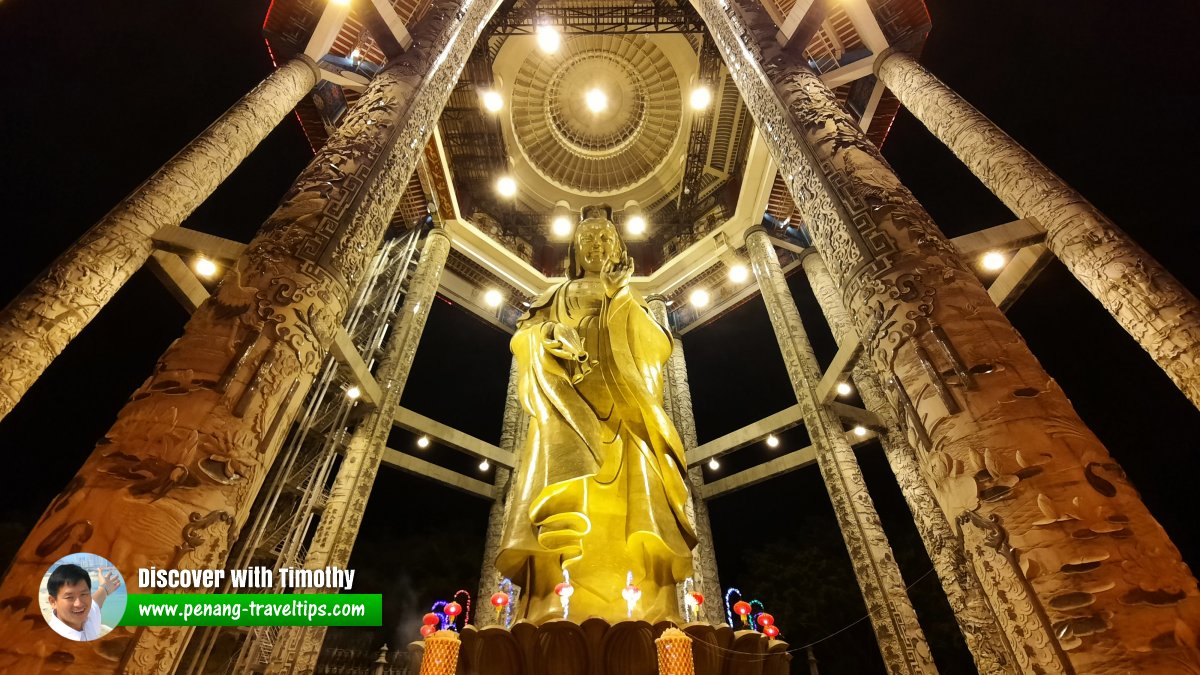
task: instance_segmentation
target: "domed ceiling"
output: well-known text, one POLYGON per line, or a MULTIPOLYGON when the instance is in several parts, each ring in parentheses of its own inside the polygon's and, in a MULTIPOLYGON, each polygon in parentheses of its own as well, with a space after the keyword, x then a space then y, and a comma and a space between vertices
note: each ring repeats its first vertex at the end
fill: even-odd
POLYGON ((545 57, 536 52, 527 56, 515 75, 511 99, 511 121, 518 147, 535 170, 549 182, 569 190, 587 194, 609 195, 635 186, 653 174, 665 161, 681 130, 682 104, 679 77, 661 49, 640 35, 595 36, 586 35, 567 40, 555 56, 545 57), (600 91, 607 105, 595 112, 587 104, 588 94, 600 91))
POLYGON ((566 36, 558 52, 547 54, 537 48, 533 37, 509 38, 493 64, 496 81, 510 106, 501 126, 507 146, 520 150, 511 154, 513 172, 522 188, 523 198, 551 209, 557 201, 566 201, 577 209, 587 199, 606 198, 619 210, 628 199, 649 203, 680 180, 691 112, 683 104, 683 93, 697 70, 696 54, 682 35, 588 34, 566 36), (588 106, 587 96, 601 91, 607 104, 597 111, 588 106))

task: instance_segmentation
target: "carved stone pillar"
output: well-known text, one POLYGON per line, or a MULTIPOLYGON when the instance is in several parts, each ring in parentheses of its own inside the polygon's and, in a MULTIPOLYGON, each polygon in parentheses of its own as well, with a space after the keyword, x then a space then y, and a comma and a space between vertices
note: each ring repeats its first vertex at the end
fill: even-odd
MULTIPOLYGON (((376 373, 383 396, 377 407, 358 425, 349 443, 312 540, 304 565, 305 569, 323 569, 328 566, 347 568, 393 423, 394 412, 400 401, 451 246, 450 237, 443 228, 433 228, 426 237, 415 273, 409 283, 402 307, 394 319, 396 323, 376 373)), ((327 627, 284 627, 275 643, 267 673, 274 675, 289 673, 311 673, 315 669, 327 627)))
POLYGON ((1046 230, 1046 245, 1084 286, 1142 346, 1194 404, 1200 407, 1200 305, 1197 298, 1122 230, 1034 156, 907 54, 887 49, 874 63, 878 77, 914 115, 940 140, 1019 218, 1035 218, 1046 230))
MULTIPOLYGON (((698 590, 705 598, 705 604, 701 607, 704 621, 712 624, 723 623, 719 605, 723 594, 719 579, 711 526, 707 506, 701 495, 703 473, 701 467, 692 467, 688 472, 690 495, 690 513, 698 540, 697 546, 693 553, 694 579, 698 590)), ((685 356, 682 341, 672 333, 673 350, 664 372, 664 407, 681 436, 686 451, 694 449, 698 444, 685 356)), ((664 299, 657 295, 647 298, 651 313, 663 328, 671 332, 668 312, 664 299)))
POLYGON ((152 236, 163 227, 180 225, 227 177, 314 85, 320 75, 315 62, 301 54, 269 75, 74 243, 0 312, 0 419, 7 415, 47 367, 85 327, 149 257, 152 251, 152 236))
POLYGON ((26 616, 37 613, 36 589, 48 565, 69 551, 86 550, 106 557, 130 576, 140 567, 216 568, 224 563, 264 477, 342 319, 350 296, 382 237, 423 147, 493 6, 481 0, 435 5, 414 29, 414 47, 376 76, 337 132, 303 172, 210 299, 194 312, 182 337, 172 344, 63 493, 56 497, 17 554, 0 587, 0 671, 20 673, 51 669, 85 673, 166 673, 174 669, 189 631, 175 628, 119 629, 105 640, 103 652, 90 643, 67 643, 26 616))
MULTIPOLYGON (((997 616, 1011 643, 1037 645, 1032 652, 1017 653, 1022 671, 1065 672, 1187 672, 1200 666, 1195 636, 1200 630, 1200 591, 1176 549, 1104 447, 1083 422, 943 234, 820 79, 803 65, 802 56, 776 50, 753 34, 736 12, 723 10, 720 0, 694 0, 775 158, 863 340, 865 353, 902 418, 945 513, 959 530, 967 555, 994 607, 1009 602, 1019 611, 997 616)), ((761 12, 748 2, 738 12, 761 12)))
MULTIPOLYGON (((509 508, 509 497, 512 487, 510 481, 513 471, 497 466, 494 484, 496 488, 496 497, 490 508, 480 579, 480 584, 473 624, 479 628, 497 624, 496 617, 485 604, 498 589, 499 576, 495 564, 498 555, 509 508)), ((518 452, 523 446, 530 421, 519 400, 517 364, 515 358, 511 361, 500 440, 500 449, 519 457, 518 452)))
POLYGON ((802 415, 854 569, 886 665, 890 673, 937 673, 936 668, 915 612, 907 595, 906 588, 840 419, 816 397, 815 389, 822 374, 766 230, 756 226, 746 233, 746 246, 802 415))
MULTIPOLYGON (((860 361, 853 369, 853 378, 865 407, 879 417, 884 426, 880 441, 885 455, 912 514, 919 533, 967 644, 982 675, 1005 675, 1018 673, 1017 662, 978 580, 970 568, 956 536, 919 467, 916 454, 888 402, 878 378, 868 364, 860 361)), ((802 265, 837 343, 857 336, 835 285, 818 253, 810 250, 802 260, 802 265)))

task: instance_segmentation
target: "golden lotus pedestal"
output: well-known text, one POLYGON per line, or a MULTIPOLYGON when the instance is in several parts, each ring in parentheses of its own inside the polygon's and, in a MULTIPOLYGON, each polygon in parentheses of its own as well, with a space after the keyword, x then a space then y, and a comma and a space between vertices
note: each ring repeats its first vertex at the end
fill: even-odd
MULTIPOLYGON (((692 670, 659 670, 659 652, 654 641, 675 624, 663 622, 652 625, 643 621, 631 620, 614 623, 598 618, 590 618, 578 624, 567 620, 552 620, 539 625, 519 620, 509 630, 495 625, 479 629, 469 625, 457 636, 461 642, 456 663, 443 675, 687 675, 693 672, 697 675, 788 675, 791 659, 786 642, 771 639, 753 630, 734 630, 728 626, 691 623, 681 626, 683 633, 691 640, 692 670)), ((416 656, 427 649, 424 642, 414 642, 409 648, 416 656)), ((429 671, 429 675, 439 675, 440 671, 429 671)), ((428 673, 422 663, 421 675, 428 673)))

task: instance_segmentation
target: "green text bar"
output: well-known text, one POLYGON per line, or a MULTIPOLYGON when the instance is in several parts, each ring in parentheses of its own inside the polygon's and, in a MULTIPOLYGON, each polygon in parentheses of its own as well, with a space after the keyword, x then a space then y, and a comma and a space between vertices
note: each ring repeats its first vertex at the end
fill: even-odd
POLYGON ((129 626, 381 626, 381 595, 377 594, 129 594, 126 608, 120 625, 129 626))

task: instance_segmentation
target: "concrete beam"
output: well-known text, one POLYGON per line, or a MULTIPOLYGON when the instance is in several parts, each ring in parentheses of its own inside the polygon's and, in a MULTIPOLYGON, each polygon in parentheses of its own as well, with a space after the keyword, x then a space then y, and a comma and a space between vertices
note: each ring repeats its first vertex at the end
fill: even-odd
POLYGON ((190 315, 209 297, 209 292, 200 282, 192 270, 177 254, 156 249, 147 261, 150 270, 164 285, 171 294, 186 310, 190 315))
MULTIPOLYGON (((762 482, 811 465, 816 462, 816 451, 815 446, 810 445, 751 468, 701 486, 699 490, 701 498, 707 500, 749 487, 762 482)), ((847 440, 852 446, 862 444, 874 438, 875 432, 870 432, 862 437, 847 432, 847 440)))
POLYGON ((882 422, 873 412, 837 401, 830 401, 826 405, 844 421, 863 426, 869 429, 877 429, 882 428, 882 422))
POLYGON ((393 6, 389 0, 371 0, 370 5, 376 15, 401 50, 408 50, 411 46, 413 41, 403 21, 395 11, 393 6))
POLYGON ((882 97, 886 90, 886 86, 882 82, 877 80, 870 94, 862 115, 859 121, 859 127, 864 133, 869 130, 871 122, 877 109, 882 97))
POLYGON ((873 64, 876 57, 874 53, 863 58, 829 72, 821 75, 820 78, 827 87, 834 89, 842 85, 873 74, 873 64))
POLYGON ((836 386, 839 382, 848 381, 847 373, 854 367, 862 351, 862 345, 855 335, 848 338, 841 344, 833 360, 816 387, 816 395, 820 403, 829 403, 836 395, 836 386))
POLYGON ((1052 252, 1043 244, 1034 244, 1019 251, 1006 265, 1000 274, 988 288, 989 295, 999 308, 1004 311, 1011 307, 1025 290, 1030 286, 1037 276, 1049 263, 1054 257, 1052 252))
POLYGON ((689 466, 694 466, 754 443, 773 433, 789 429, 801 423, 802 415, 799 405, 792 405, 785 409, 735 431, 692 449, 687 452, 687 462, 689 466))
MULTIPOLYGON (((890 46, 867 0, 842 0, 842 6, 864 45, 875 54, 879 54, 890 46)), ((874 55, 870 60, 874 61, 874 55)))
POLYGON ((317 62, 328 54, 351 10, 350 3, 341 4, 334 2, 328 2, 304 50, 305 54, 317 62))
POLYGON ((514 455, 495 446, 408 409, 398 406, 394 414, 394 424, 412 432, 426 435, 440 444, 459 450, 479 459, 485 459, 491 463, 510 469, 514 467, 514 455))
POLYGON ((173 226, 165 226, 151 237, 156 248, 173 253, 185 258, 197 255, 201 255, 228 266, 233 264, 242 254, 246 247, 245 244, 188 228, 173 226))
POLYGON ((1035 219, 1030 218, 1011 222, 953 238, 951 242, 964 258, 971 259, 993 250, 1001 251, 1018 249, 1044 241, 1045 231, 1035 219))
POLYGON ((363 399, 374 405, 378 405, 383 399, 382 391, 344 327, 339 326, 335 335, 334 340, 330 347, 330 352, 338 362, 345 366, 350 371, 351 376, 359 387, 363 399))
POLYGON ((491 501, 495 499, 495 487, 490 484, 458 473, 422 459, 398 451, 387 447, 383 453, 382 464, 418 476, 431 479, 453 489, 491 501))
POLYGON ((353 78, 345 74, 332 71, 325 68, 320 69, 322 79, 338 85, 344 88, 359 91, 364 91, 369 83, 367 79, 352 72, 353 78))

